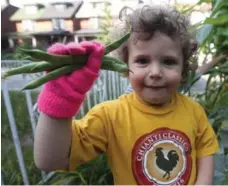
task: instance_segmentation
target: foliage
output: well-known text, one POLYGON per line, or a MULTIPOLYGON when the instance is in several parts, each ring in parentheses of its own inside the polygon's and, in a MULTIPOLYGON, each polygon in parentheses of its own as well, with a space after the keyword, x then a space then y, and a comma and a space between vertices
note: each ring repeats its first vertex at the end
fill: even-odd
MULTIPOLYGON (((218 136, 223 122, 228 119, 228 89, 227 85, 228 81, 228 57, 226 52, 228 51, 228 34, 227 30, 228 20, 228 3, 224 0, 216 0, 212 1, 213 5, 212 10, 210 17, 206 18, 200 25, 199 23, 196 32, 196 38, 200 45, 200 51, 205 54, 205 60, 207 60, 208 56, 212 56, 212 61, 218 60, 217 65, 206 73, 208 76, 206 88, 205 92, 203 94, 199 94, 195 96, 198 101, 204 108, 209 118, 212 123, 214 129, 218 136)), ((189 82, 191 87, 198 79, 192 78, 189 82)), ((201 0, 196 4, 200 4, 206 2, 206 0, 201 0)), ((190 88, 184 91, 187 92, 189 93, 190 88)))
MULTIPOLYGON (((30 59, 28 55, 21 50, 20 49, 20 48, 27 49, 31 49, 32 47, 32 46, 28 39, 24 39, 23 42, 23 43, 18 44, 13 50, 12 52, 3 52, 2 56, 2 60, 25 60, 30 59)), ((42 46, 36 48, 39 48, 40 50, 44 50, 46 49, 42 46)))
POLYGON ((76 170, 71 172, 57 171, 55 176, 51 179, 45 182, 40 182, 37 184, 44 185, 42 184, 62 185, 112 185, 113 183, 113 178, 108 166, 107 165, 107 159, 106 155, 102 155, 97 158, 88 162, 89 163, 83 164, 76 169, 76 170))
POLYGON ((3 54, 2 59, 5 60, 11 59, 18 60, 22 60, 26 58, 27 57, 20 49, 20 47, 25 48, 29 48, 29 45, 23 44, 21 45, 16 47, 13 53, 9 53, 3 54))
POLYGON ((222 183, 222 185, 228 185, 228 172, 225 172, 225 177, 222 183))

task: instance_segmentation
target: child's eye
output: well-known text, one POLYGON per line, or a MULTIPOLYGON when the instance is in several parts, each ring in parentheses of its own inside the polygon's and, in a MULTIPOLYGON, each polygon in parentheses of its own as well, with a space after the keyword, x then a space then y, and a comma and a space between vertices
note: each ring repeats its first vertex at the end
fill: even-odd
POLYGON ((148 62, 148 60, 146 59, 139 59, 135 62, 142 65, 149 63, 148 62))
POLYGON ((174 65, 178 64, 176 63, 178 62, 174 59, 164 59, 162 62, 162 64, 169 66, 174 65))

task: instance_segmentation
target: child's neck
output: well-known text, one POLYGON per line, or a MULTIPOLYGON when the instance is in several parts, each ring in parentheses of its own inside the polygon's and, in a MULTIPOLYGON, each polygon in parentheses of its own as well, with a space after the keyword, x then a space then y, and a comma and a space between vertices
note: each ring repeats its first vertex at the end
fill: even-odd
POLYGON ((137 95, 137 99, 142 103, 148 105, 146 106, 151 106, 155 108, 162 108, 168 105, 169 103, 170 105, 171 99, 168 101, 164 103, 150 103, 142 99, 138 96, 137 95))

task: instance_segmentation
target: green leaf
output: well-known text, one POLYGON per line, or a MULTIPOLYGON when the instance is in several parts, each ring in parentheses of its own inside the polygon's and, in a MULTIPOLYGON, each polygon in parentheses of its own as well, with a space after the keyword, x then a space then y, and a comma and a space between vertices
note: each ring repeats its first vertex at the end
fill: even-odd
POLYGON ((209 3, 212 1, 210 0, 201 0, 196 4, 209 3))
POLYGON ((226 36, 228 40, 228 26, 225 27, 219 27, 216 29, 216 33, 217 35, 226 36))
POLYGON ((52 183, 52 185, 63 185, 61 184, 67 185, 77 177, 75 176, 68 176, 57 180, 56 182, 52 183))
POLYGON ((196 34, 196 40, 201 44, 206 40, 207 40, 211 33, 213 29, 213 25, 209 24, 206 24, 201 27, 202 28, 197 29, 196 34))
POLYGON ((222 8, 227 8, 228 7, 228 3, 224 1, 218 0, 215 5, 211 14, 211 18, 213 16, 220 11, 221 11, 222 8))
POLYGON ((216 18, 207 18, 204 22, 204 24, 209 24, 218 25, 228 23, 228 16, 224 14, 224 15, 219 16, 216 18))

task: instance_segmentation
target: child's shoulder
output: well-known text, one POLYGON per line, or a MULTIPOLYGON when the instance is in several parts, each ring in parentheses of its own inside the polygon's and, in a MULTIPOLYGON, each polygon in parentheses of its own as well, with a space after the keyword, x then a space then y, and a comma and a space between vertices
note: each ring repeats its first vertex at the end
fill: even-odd
POLYGON ((101 103, 96 106, 100 107, 116 107, 126 105, 130 103, 133 97, 133 94, 131 93, 127 94, 124 94, 119 97, 116 99, 112 100, 108 100, 101 103))
POLYGON ((132 93, 128 94, 124 94, 119 97, 119 98, 112 100, 107 100, 95 106, 95 108, 100 109, 118 109, 119 107, 128 105, 131 101, 132 99, 132 95, 133 97, 132 93))
POLYGON ((197 111, 202 110, 202 106, 196 101, 192 98, 186 95, 179 93, 177 93, 177 97, 178 103, 185 107, 189 109, 193 109, 197 111))

